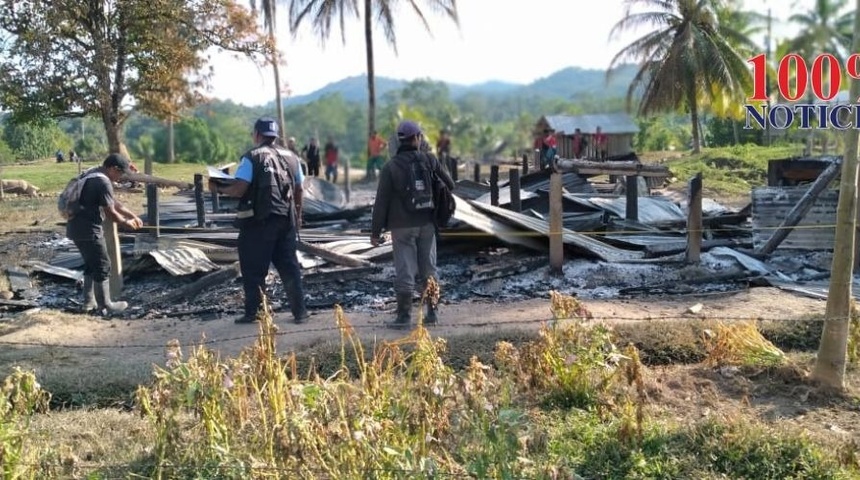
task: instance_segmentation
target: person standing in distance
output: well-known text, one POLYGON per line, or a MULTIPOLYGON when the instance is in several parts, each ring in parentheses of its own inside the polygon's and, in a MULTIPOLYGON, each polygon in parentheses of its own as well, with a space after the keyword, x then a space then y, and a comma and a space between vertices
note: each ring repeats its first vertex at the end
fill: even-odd
POLYGON ((302 198, 304 177, 298 157, 291 151, 277 144, 278 128, 276 121, 269 118, 261 118, 255 122, 252 134, 255 147, 244 154, 236 171, 235 182, 225 186, 210 182, 210 189, 228 196, 240 199, 237 214, 237 222, 239 230, 238 249, 245 299, 243 316, 236 319, 235 323, 251 323, 257 320, 257 315, 262 303, 262 292, 270 264, 274 265, 280 276, 295 323, 304 323, 309 316, 305 304, 300 265, 297 256, 298 231, 301 227, 302 198))
MULTIPOLYGON (((388 328, 402 329, 411 327, 411 304, 417 281, 418 290, 423 292, 429 278, 436 276, 436 229, 433 210, 416 212, 410 211, 407 206, 411 195, 407 186, 412 178, 413 165, 421 162, 450 188, 454 189, 454 182, 434 155, 421 151, 420 147, 424 141, 421 129, 414 121, 402 121, 396 131, 399 145, 396 155, 384 165, 380 173, 372 216, 371 243, 375 246, 380 245, 382 232, 389 229, 392 237, 395 272, 394 288, 397 302, 397 315, 393 322, 385 323, 388 328)), ((428 303, 425 324, 432 325, 438 321, 435 307, 428 303)), ((432 188, 432 179, 425 179, 424 188, 432 188)))
POLYGON ((66 235, 75 244, 84 260, 84 312, 96 309, 101 313, 113 314, 125 311, 128 305, 125 301, 112 302, 110 295, 109 279, 111 264, 107 249, 103 227, 103 216, 108 216, 118 225, 122 225, 135 230, 140 228, 143 224, 140 218, 114 198, 113 183, 119 181, 122 176, 130 172, 131 162, 123 155, 114 153, 107 156, 99 168, 89 175, 82 187, 77 201, 78 207, 67 223, 66 235))

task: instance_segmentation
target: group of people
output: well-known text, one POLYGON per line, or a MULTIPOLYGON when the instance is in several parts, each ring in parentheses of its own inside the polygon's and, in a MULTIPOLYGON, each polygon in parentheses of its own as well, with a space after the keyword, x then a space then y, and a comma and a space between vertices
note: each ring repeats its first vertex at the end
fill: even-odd
POLYGON ((287 148, 293 153, 299 157, 302 170, 306 176, 319 177, 323 158, 325 162, 324 176, 326 180, 335 183, 337 182, 339 162, 339 149, 332 137, 328 137, 327 141, 321 152, 318 142, 316 137, 311 137, 308 143, 303 146, 299 151, 295 137, 290 137, 287 142, 287 148))
MULTIPOLYGON (((69 150, 69 162, 76 163, 80 162, 80 158, 74 150, 69 150)), ((65 162, 64 154, 62 150, 58 150, 55 155, 56 162, 61 163, 65 162)))
POLYGON ((594 133, 589 135, 583 133, 580 128, 575 128, 573 133, 565 136, 564 132, 558 133, 554 130, 550 128, 543 129, 543 137, 536 139, 535 144, 535 148, 539 150, 540 165, 541 169, 549 168, 553 159, 558 151, 558 143, 557 136, 561 135, 570 138, 571 152, 575 159, 580 159, 585 158, 590 142, 593 144, 593 154, 595 158, 600 161, 606 161, 608 152, 608 136, 602 130, 600 126, 597 126, 594 133))
MULTIPOLYGON (((308 161, 306 173, 293 139, 281 144, 277 122, 269 118, 260 118, 255 122, 252 134, 253 147, 242 155, 233 181, 221 184, 210 179, 209 188, 212 192, 239 199, 235 223, 239 230, 238 250, 244 295, 243 313, 234 323, 251 323, 258 320, 269 266, 273 264, 282 281, 287 302, 295 323, 305 323, 310 316, 306 306, 297 251, 302 220, 303 184, 306 175, 318 175, 318 165, 310 161, 315 138, 301 151, 308 161)), ((432 211, 413 212, 406 205, 413 187, 420 181, 409 175, 417 165, 424 167, 452 190, 455 186, 446 169, 426 147, 427 143, 420 127, 415 122, 403 121, 396 129, 397 149, 391 160, 381 165, 369 242, 376 247, 383 241, 383 232, 391 231, 395 271, 394 287, 397 303, 396 317, 385 325, 398 330, 412 325, 411 312, 413 294, 416 290, 423 291, 430 279, 436 276, 436 231, 432 211)), ((83 173, 80 178, 83 183, 75 212, 67 222, 67 236, 75 243, 84 259, 84 312, 96 310, 103 314, 122 313, 129 305, 111 299, 109 284, 110 260, 104 238, 103 221, 105 216, 134 231, 142 227, 142 220, 115 198, 113 184, 131 171, 131 161, 121 154, 114 153, 107 156, 100 167, 83 173)), ((428 301, 425 324, 437 323, 436 304, 428 301)), ((422 186, 430 184, 431 178, 420 179, 422 186)))

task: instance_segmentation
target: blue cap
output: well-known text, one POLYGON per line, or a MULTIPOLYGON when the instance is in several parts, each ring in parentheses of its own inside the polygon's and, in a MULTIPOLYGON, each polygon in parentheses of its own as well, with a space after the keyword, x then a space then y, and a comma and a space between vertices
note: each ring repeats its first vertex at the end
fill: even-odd
POLYGON ((412 121, 403 121, 398 125, 397 130, 397 135, 398 139, 402 140, 407 139, 422 133, 422 132, 418 124, 412 121))
POLYGON ((270 118, 264 117, 256 120, 254 127, 254 131, 264 137, 278 137, 278 125, 276 121, 270 118))

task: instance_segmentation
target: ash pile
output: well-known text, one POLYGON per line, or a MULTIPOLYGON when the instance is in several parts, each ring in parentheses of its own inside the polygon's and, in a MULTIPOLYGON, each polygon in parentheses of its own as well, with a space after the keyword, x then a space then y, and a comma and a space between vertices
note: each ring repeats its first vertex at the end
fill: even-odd
MULTIPOLYGON (((460 180, 456 182, 457 211, 451 225, 439 232, 438 261, 443 303, 505 301, 547 297, 552 290, 584 298, 613 298, 729 292, 760 286, 773 286, 820 298, 827 297, 833 230, 817 226, 833 226, 838 192, 830 187, 839 158, 780 159, 774 184, 752 190, 750 205, 735 210, 705 198, 702 203, 702 234, 700 262, 687 262, 689 209, 687 194, 656 189, 671 172, 624 182, 625 170, 613 165, 596 170, 569 171, 563 174, 562 217, 565 261, 560 275, 552 274, 549 267, 549 169, 520 176, 516 192, 508 181, 460 180), (636 216, 627 213, 631 195, 636 195, 636 216), (819 183, 828 183, 809 201, 808 194, 819 183), (795 222, 799 203, 811 202, 795 222), (779 242, 772 241, 776 231, 788 230, 779 242)), ((122 272, 121 297, 132 305, 124 317, 140 319, 164 317, 209 320, 240 313, 242 301, 236 246, 238 231, 232 227, 236 202, 188 190, 158 204, 157 222, 142 215, 149 226, 138 232, 119 231, 122 272)), ((349 202, 341 187, 312 177, 306 188, 299 255, 309 309, 329 309, 335 304, 358 311, 390 311, 394 303, 390 242, 374 248, 368 240, 374 185, 353 185, 349 202)), ((72 243, 56 232, 29 238, 31 250, 40 252, 39 259, 30 258, 2 265, 10 290, 0 293, 0 317, 10 318, 24 309, 47 308, 79 312, 83 261, 72 243)), ((268 294, 276 311, 285 308, 278 300, 286 297, 276 274, 267 278, 268 294)), ((7 241, 0 244, 0 250, 18 247, 7 241)))

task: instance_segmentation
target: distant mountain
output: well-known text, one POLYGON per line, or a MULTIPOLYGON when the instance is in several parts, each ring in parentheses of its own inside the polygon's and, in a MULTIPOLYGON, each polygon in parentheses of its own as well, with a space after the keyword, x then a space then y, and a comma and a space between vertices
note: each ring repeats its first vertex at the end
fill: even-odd
MULTIPOLYGON (((472 85, 446 83, 453 101, 467 94, 477 94, 495 98, 513 95, 529 98, 556 98, 567 100, 583 95, 598 98, 616 98, 625 96, 629 85, 636 72, 636 65, 625 65, 614 71, 610 82, 606 84, 606 71, 595 69, 585 69, 578 67, 568 67, 526 85, 500 81, 490 81, 472 85)), ((367 82, 365 74, 345 78, 327 85, 309 94, 292 97, 284 101, 285 105, 299 105, 312 102, 326 95, 338 93, 347 101, 367 103, 367 82)), ((382 98, 386 93, 403 88, 409 81, 377 76, 376 81, 377 98, 382 98)))

